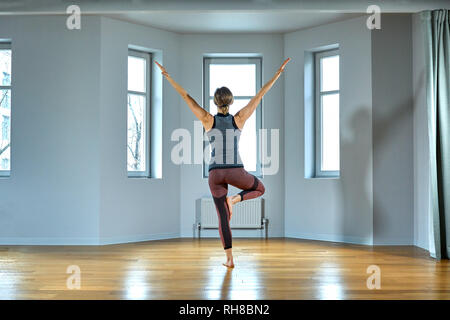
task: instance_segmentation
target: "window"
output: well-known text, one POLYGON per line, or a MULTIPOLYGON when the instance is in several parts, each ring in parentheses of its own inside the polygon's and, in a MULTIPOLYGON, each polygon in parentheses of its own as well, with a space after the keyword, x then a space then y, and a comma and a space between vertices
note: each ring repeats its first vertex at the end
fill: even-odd
POLYGON ((10 176, 11 142, 10 137, 11 119, 11 91, 12 87, 11 66, 11 57, 12 55, 10 43, 0 43, 0 113, 1 125, 0 148, 0 176, 10 176))
POLYGON ((315 53, 315 126, 316 130, 315 141, 315 148, 316 152, 315 157, 315 175, 318 177, 335 177, 339 176, 340 164, 340 152, 339 137, 340 133, 339 126, 339 99, 340 95, 339 86, 339 55, 338 50, 332 50, 315 53))
POLYGON ((128 55, 128 84, 127 107, 127 168, 129 177, 150 177, 150 89, 151 87, 150 80, 151 57, 149 53, 132 50, 130 49, 128 55))
MULTIPOLYGON (((233 115, 246 105, 257 92, 261 86, 261 58, 204 58, 204 99, 203 104, 209 111, 213 115, 217 113, 217 108, 213 102, 215 89, 224 86, 229 88, 233 94, 234 98, 234 103, 230 106, 229 113, 233 115)), ((261 121, 262 109, 260 105, 251 117, 246 122, 241 134, 239 150, 245 169, 254 174, 260 176, 261 172, 260 153, 258 132, 261 127, 261 121)), ((207 166, 204 166, 204 176, 207 176, 207 166)))

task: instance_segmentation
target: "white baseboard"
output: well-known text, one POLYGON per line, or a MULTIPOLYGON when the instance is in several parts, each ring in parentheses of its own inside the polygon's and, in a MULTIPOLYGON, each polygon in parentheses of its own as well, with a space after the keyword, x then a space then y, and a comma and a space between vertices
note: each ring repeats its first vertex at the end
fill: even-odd
POLYGON ((397 246, 395 245, 402 246, 415 246, 413 239, 399 238, 386 238, 388 239, 376 240, 378 241, 374 242, 374 245, 379 246, 397 246))
POLYGON ((333 242, 337 242, 354 244, 369 245, 373 245, 373 242, 371 238, 367 238, 350 236, 341 235, 327 234, 318 234, 296 233, 292 233, 286 232, 285 237, 288 238, 292 238, 310 240, 324 241, 333 242))
POLYGON ((414 244, 415 246, 425 250, 429 252, 429 247, 428 243, 424 244, 423 242, 415 241, 414 244))
POLYGON ((159 240, 164 240, 168 239, 179 238, 179 233, 163 233, 159 234, 136 235, 125 236, 111 237, 101 237, 100 240, 100 245, 120 244, 125 243, 142 242, 146 241, 159 240))
POLYGON ((77 238, 48 237, 0 237, 0 246, 19 245, 51 246, 52 245, 103 245, 127 243, 170 239, 175 238, 179 238, 179 233, 164 233, 160 234, 136 235, 127 236, 109 237, 103 237, 99 238, 95 237, 77 238))
POLYGON ((98 245, 99 243, 98 238, 94 237, 77 238, 59 237, 0 237, 0 245, 33 245, 40 246, 63 245, 98 245))
MULTIPOLYGON (((95 237, 75 238, 49 237, 0 237, 0 246, 17 245, 39 245, 43 246, 60 245, 106 245, 149 241, 156 240, 161 240, 181 238, 180 233, 163 233, 159 234, 135 235, 124 236, 93 238, 95 237)), ((387 239, 374 244, 370 238, 366 238, 349 236, 326 234, 287 233, 284 237, 289 238, 334 242, 367 245, 414 245, 420 247, 416 243, 412 243, 410 239, 387 239)), ((260 238, 262 235, 260 230, 251 230, 254 232, 249 232, 233 230, 233 237, 237 238, 241 237, 250 238, 260 238)), ((201 233, 202 238, 219 238, 218 230, 202 230, 201 233)), ((184 238, 193 238, 191 236, 184 238)), ((428 250, 427 247, 422 249, 428 250)))

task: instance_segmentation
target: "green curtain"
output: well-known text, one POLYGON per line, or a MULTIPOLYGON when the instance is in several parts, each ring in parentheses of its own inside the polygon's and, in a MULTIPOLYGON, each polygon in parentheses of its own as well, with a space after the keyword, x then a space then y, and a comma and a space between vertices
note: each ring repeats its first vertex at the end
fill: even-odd
POLYGON ((431 250, 433 256, 438 259, 448 259, 450 255, 450 105, 449 101, 450 85, 450 55, 449 10, 422 11, 422 20, 424 24, 425 38, 427 74, 427 95, 428 127, 430 159, 430 191, 431 239, 434 243, 435 255, 431 250))

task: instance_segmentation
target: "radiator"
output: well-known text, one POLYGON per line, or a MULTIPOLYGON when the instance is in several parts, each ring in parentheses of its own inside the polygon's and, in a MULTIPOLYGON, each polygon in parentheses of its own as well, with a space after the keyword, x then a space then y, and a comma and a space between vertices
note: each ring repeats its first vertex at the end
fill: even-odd
MULTIPOLYGON (((232 218, 230 221, 230 227, 236 229, 262 229, 265 221, 263 215, 263 198, 256 198, 237 203, 233 207, 233 213, 232 218)), ((200 211, 199 228, 208 229, 218 228, 218 217, 213 199, 211 198, 202 198, 200 202, 200 211)))

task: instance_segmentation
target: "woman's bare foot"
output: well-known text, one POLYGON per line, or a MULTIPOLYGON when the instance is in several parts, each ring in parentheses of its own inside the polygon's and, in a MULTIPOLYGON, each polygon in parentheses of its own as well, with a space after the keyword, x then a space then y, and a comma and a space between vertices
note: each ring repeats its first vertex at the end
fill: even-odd
POLYGON ((230 220, 232 216, 232 213, 233 205, 241 201, 241 196, 238 194, 230 197, 227 197, 226 200, 229 210, 230 214, 230 220))
POLYGON ((227 262, 225 263, 223 263, 223 265, 229 268, 234 268, 233 257, 232 252, 232 248, 228 248, 230 249, 226 249, 225 251, 227 258, 227 262))
POLYGON ((227 197, 226 200, 228 208, 230 215, 229 219, 231 219, 232 215, 233 201, 233 197, 227 197))
POLYGON ((228 268, 234 268, 234 263, 231 261, 227 261, 227 262, 222 264, 222 265, 227 267, 228 268))

